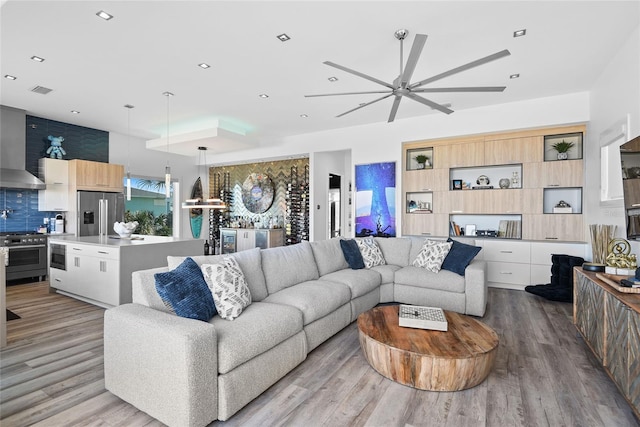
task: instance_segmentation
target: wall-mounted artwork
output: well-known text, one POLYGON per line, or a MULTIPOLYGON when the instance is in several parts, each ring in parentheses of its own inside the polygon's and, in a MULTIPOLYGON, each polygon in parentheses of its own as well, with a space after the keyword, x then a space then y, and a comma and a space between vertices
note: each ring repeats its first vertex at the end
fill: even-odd
POLYGON ((355 165, 355 172, 356 194, 355 200, 356 216, 356 236, 361 237, 369 236, 386 237, 396 237, 395 206, 396 166, 395 162, 386 162, 361 165, 355 165))

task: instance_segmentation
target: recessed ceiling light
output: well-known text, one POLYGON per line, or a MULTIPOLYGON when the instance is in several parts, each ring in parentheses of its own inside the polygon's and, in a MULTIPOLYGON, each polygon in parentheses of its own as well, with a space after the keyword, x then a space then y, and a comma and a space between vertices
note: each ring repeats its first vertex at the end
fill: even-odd
POLYGON ((308 115, 306 114, 301 114, 300 117, 303 118, 308 118, 308 115))
POLYGON ((110 14, 102 10, 96 13, 97 16, 107 21, 113 18, 113 15, 110 14))
POLYGON ((259 97, 263 98, 267 98, 270 96, 266 94, 260 94, 259 97))
POLYGON ((44 62, 45 60, 45 59, 34 55, 34 56, 31 57, 31 59, 37 62, 44 62))
POLYGON ((513 36, 514 37, 521 37, 526 35, 526 29, 522 29, 520 30, 514 31, 513 36))
POLYGON ((18 78, 12 75, 8 75, 8 74, 4 76, 7 79, 11 80, 15 80, 18 78))
POLYGON ((281 33, 283 34, 277 35, 277 37, 278 39, 283 42, 290 40, 290 37, 285 33, 281 33))
POLYGON ((330 77, 327 79, 331 82, 339 81, 338 80, 338 78, 334 76, 330 77))
POLYGON ((207 69, 211 67, 209 64, 204 63, 200 63, 199 65, 198 63, 198 66, 204 69, 207 69))
POLYGON ((71 113, 74 114, 80 114, 80 112, 76 110, 71 110, 71 113))
POLYGON ((520 74, 518 73, 514 73, 516 74, 511 74, 510 77, 510 79, 516 79, 520 77, 520 74))

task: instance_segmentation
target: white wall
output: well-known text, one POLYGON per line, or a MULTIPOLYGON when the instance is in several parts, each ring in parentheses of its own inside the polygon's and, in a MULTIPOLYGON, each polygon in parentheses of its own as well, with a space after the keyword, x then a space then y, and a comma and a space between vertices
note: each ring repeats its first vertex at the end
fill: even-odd
MULTIPOLYGON (((403 142, 444 137, 561 125, 585 123, 589 120, 589 92, 579 92, 560 96, 536 99, 481 108, 458 111, 450 115, 434 113, 420 117, 400 120, 390 123, 383 122, 374 124, 333 130, 284 138, 278 146, 217 155, 215 160, 221 163, 242 161, 308 153, 313 157, 313 153, 324 151, 351 149, 350 175, 354 176, 356 164, 396 161, 397 167, 397 187, 401 189, 401 159, 403 142)), ((396 191, 397 212, 401 212, 401 191, 396 191)), ((319 193, 312 191, 310 205, 317 206, 316 198, 319 193)), ((401 230, 400 216, 397 220, 397 230, 401 230)), ((312 217, 310 223, 315 224, 312 217)))
POLYGON ((345 188, 345 182, 351 180, 350 171, 350 165, 346 165, 344 159, 351 157, 350 150, 342 150, 338 151, 330 151, 313 153, 310 158, 311 172, 310 194, 314 204, 310 205, 310 209, 313 214, 310 218, 310 241, 329 239, 328 230, 328 203, 329 181, 329 173, 342 176, 341 185, 341 215, 342 233, 346 236, 345 220, 345 207, 348 201, 345 197, 348 197, 348 183, 345 188))
MULTIPOLYGON (((109 162, 124 165, 126 172, 130 163, 130 174, 145 177, 155 177, 163 179, 165 167, 167 163, 167 153, 159 151, 146 149, 146 140, 111 132, 109 136, 109 162)), ((185 200, 198 174, 197 155, 192 157, 170 154, 169 161, 173 180, 177 179, 180 185, 180 195, 174 205, 174 216, 179 215, 179 226, 180 237, 187 238, 192 238, 187 212, 180 209, 181 202, 185 200)), ((208 219, 206 211, 200 238, 204 239, 208 234, 208 219)))
MULTIPOLYGON (((585 208, 586 224, 611 224, 617 226, 616 236, 626 238, 625 214, 622 201, 615 203, 601 204, 599 200, 600 172, 600 134, 621 120, 625 120, 628 114, 630 120, 629 139, 640 135, 640 28, 637 28, 614 55, 608 65, 602 73, 591 91, 590 108, 590 121, 588 125, 587 146, 585 153, 585 170, 594 172, 586 174, 585 208)), ((640 254, 640 243, 632 242, 633 253, 640 254)))

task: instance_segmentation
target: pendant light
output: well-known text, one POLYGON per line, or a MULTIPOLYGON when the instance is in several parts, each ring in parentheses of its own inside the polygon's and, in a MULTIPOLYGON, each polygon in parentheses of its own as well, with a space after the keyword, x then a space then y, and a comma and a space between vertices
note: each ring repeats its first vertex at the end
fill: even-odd
POLYGON ((169 98, 175 95, 169 91, 162 93, 167 99, 167 112, 166 135, 166 145, 167 161, 165 169, 165 192, 166 198, 170 198, 171 174, 171 169, 169 165, 169 98))
POLYGON ((126 200, 129 201, 131 200, 131 185, 130 162, 130 113, 134 106, 129 104, 123 106, 128 109, 127 113, 128 117, 127 150, 127 162, 126 185, 126 200))
POLYGON ((202 165, 202 158, 204 155, 204 163, 206 175, 205 178, 205 184, 203 194, 207 197, 205 200, 199 199, 187 199, 186 202, 182 203, 182 208, 187 209, 214 209, 223 210, 227 208, 226 204, 219 198, 211 198, 208 189, 209 178, 206 155, 207 147, 201 146, 197 148, 199 149, 198 169, 198 176, 201 176, 200 169, 200 165, 202 165))

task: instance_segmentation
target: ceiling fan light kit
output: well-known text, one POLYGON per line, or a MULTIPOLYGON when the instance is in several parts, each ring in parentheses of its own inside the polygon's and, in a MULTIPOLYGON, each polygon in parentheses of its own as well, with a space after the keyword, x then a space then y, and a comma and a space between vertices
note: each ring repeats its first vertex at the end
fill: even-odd
POLYGON ((339 96, 346 95, 384 94, 369 102, 361 103, 356 107, 335 117, 340 117, 393 96, 395 96, 387 122, 394 122, 401 99, 405 97, 446 114, 450 114, 454 112, 445 105, 433 101, 418 94, 427 93, 483 92, 501 92, 505 90, 506 86, 481 86, 459 87, 426 88, 422 86, 510 55, 510 52, 506 49, 417 82, 411 84, 411 79, 427 39, 427 35, 417 33, 405 65, 403 58, 403 42, 409 33, 407 29, 399 29, 393 34, 400 42, 400 72, 397 78, 391 83, 383 81, 371 76, 329 61, 323 63, 327 65, 373 82, 387 88, 383 90, 305 95, 305 97, 339 96))

